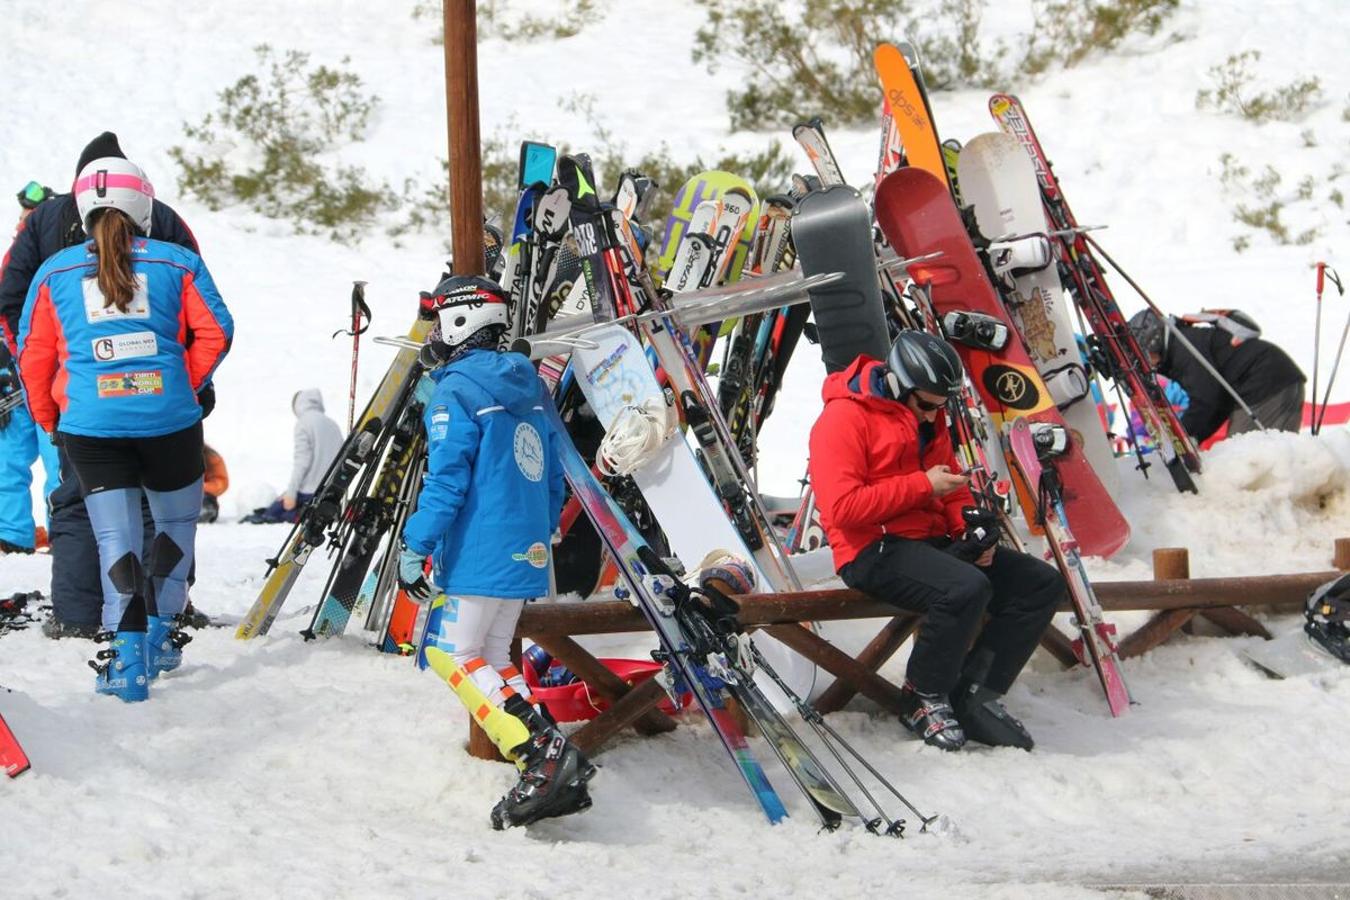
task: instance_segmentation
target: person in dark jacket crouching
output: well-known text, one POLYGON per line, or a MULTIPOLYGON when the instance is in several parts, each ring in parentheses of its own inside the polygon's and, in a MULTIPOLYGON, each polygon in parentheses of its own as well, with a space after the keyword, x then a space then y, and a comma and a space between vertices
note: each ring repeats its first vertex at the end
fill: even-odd
POLYGON ((97 654, 95 690, 129 702, 148 699, 150 679, 179 665, 185 636, 177 628, 186 604, 203 483, 202 407, 197 395, 230 349, 233 323, 201 258, 180 246, 144 237, 152 222, 153 187, 138 166, 118 156, 88 162, 77 178, 74 193, 83 229, 93 240, 57 253, 39 267, 26 298, 19 333, 19 367, 33 419, 48 433, 55 433, 78 479, 98 546, 103 602, 99 640, 111 645, 97 654), (151 507, 156 534, 148 547, 143 543, 142 493, 151 507))
POLYGON ((1032 557, 997 545, 997 528, 967 529, 966 509, 975 509, 967 477, 959 473, 943 407, 961 390, 963 370, 956 352, 936 335, 906 330, 897 337, 885 363, 860 355, 848 368, 828 376, 823 387, 825 407, 810 433, 810 479, 839 574, 847 586, 904 609, 926 614, 909 661, 904 689, 902 723, 931 746, 958 751, 968 738, 994 746, 1034 747, 1030 734, 1000 703, 1032 653, 1068 590, 1058 570, 1032 557))
POLYGON ((1153 310, 1145 309, 1130 319, 1128 327, 1159 373, 1176 382, 1188 393, 1189 405, 1181 417, 1181 424, 1198 443, 1209 439, 1227 420, 1229 436, 1253 430, 1259 427, 1199 359, 1172 333, 1175 328, 1251 408, 1262 427, 1295 433, 1301 428, 1306 379, 1300 369, 1280 347, 1258 337, 1237 336, 1221 327, 1188 324, 1173 319, 1167 324, 1153 310))

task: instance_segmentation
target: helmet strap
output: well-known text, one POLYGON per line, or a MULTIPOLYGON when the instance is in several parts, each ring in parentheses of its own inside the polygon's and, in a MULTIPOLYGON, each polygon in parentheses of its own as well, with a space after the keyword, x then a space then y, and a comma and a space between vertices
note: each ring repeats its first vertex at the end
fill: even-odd
POLYGON ((902 400, 902 389, 899 378, 892 371, 887 371, 884 377, 886 387, 892 399, 898 400, 902 400))

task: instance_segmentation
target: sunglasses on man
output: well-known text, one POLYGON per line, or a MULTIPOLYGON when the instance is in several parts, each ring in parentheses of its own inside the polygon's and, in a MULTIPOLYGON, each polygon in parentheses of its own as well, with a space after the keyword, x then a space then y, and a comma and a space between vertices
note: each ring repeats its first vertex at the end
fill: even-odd
POLYGON ((946 401, 933 402, 927 401, 917 395, 914 397, 915 403, 919 410, 927 412, 935 412, 945 408, 946 401))

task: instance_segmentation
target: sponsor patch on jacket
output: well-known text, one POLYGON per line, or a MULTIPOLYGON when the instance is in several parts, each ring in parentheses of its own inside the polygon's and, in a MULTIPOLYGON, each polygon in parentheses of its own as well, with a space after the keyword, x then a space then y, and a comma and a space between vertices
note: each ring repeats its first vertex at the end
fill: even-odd
POLYGON ((158 349, 156 336, 153 332, 146 331, 127 334, 120 334, 95 339, 91 342, 94 356, 97 360, 103 362, 150 356, 156 355, 158 349))
POLYGON ((428 439, 432 441, 443 440, 446 436, 451 418, 447 405, 442 404, 433 408, 429 420, 428 439))
POLYGON ((136 272, 135 277, 137 285, 132 299, 126 312, 120 311, 116 306, 107 304, 105 297, 95 278, 86 278, 81 281, 87 321, 92 324, 105 321, 123 319, 150 319, 150 311, 146 274, 136 272))
POLYGON ((143 395, 161 395, 163 391, 163 381, 162 372, 158 370, 127 372, 101 375, 97 379, 97 390, 99 398, 119 397, 143 395))
POLYGON ((548 548, 541 542, 535 542, 523 553, 512 553, 512 560, 519 562, 528 562, 531 566, 541 569, 547 567, 549 560, 548 548))
POLYGON ((540 482, 544 473, 544 457, 542 440, 537 430, 527 422, 522 422, 517 425, 514 435, 513 448, 515 460, 523 476, 532 482, 540 482))

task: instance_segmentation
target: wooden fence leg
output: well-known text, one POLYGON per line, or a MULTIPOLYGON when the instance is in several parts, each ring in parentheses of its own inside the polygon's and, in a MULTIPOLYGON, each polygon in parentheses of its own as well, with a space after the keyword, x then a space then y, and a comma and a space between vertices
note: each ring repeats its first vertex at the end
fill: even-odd
POLYGON ((1040 641, 1040 646, 1053 656, 1066 668, 1070 668, 1080 665, 1081 662, 1073 648, 1073 639, 1067 636, 1052 623, 1047 628, 1040 641))
POLYGON ((800 624, 767 626, 765 631, 840 678, 893 714, 899 715, 901 710, 900 702, 901 692, 899 688, 801 625, 800 624))
MULTIPOLYGON (((920 618, 914 614, 904 614, 891 619, 856 657, 857 662, 876 672, 889 660, 919 626, 920 618)), ((857 692, 856 688, 842 679, 836 678, 835 682, 823 692, 813 705, 822 714, 836 711, 844 707, 857 692)))
POLYGON ((1222 607, 1215 607, 1200 611, 1201 616, 1233 635, 1257 636, 1268 640, 1273 637, 1262 624, 1250 615, 1236 608, 1222 607))
POLYGON ((601 746, 629 725, 638 721, 641 717, 655 713, 671 721, 655 708, 666 696, 665 690, 656 679, 652 678, 631 689, 608 710, 572 734, 571 741, 584 753, 589 756, 596 754, 601 746))

